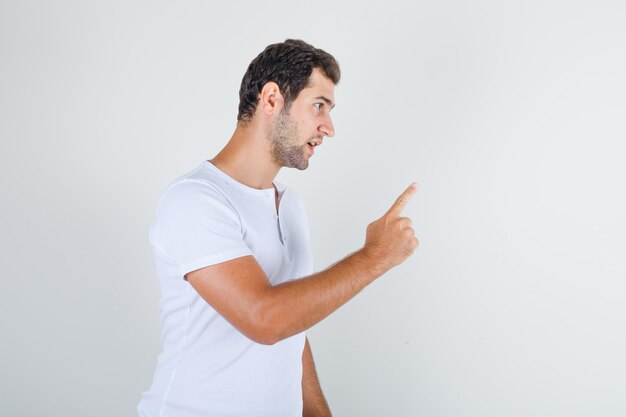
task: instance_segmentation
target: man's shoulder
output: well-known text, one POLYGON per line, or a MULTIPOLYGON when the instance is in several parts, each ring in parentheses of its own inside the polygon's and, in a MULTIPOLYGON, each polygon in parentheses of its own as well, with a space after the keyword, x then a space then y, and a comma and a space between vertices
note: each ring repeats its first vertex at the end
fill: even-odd
POLYGON ((158 205, 159 207, 168 206, 190 205, 196 202, 205 204, 209 201, 214 201, 222 203, 227 203, 229 199, 227 193, 218 177, 208 168, 206 163, 203 163, 195 169, 177 178, 168 185, 161 197, 158 205))
POLYGON ((206 185, 210 186, 218 183, 218 179, 214 172, 209 169, 209 165, 207 161, 203 161, 199 166, 188 172, 180 176, 171 182, 167 188, 166 191, 175 186, 182 184, 191 184, 206 185))

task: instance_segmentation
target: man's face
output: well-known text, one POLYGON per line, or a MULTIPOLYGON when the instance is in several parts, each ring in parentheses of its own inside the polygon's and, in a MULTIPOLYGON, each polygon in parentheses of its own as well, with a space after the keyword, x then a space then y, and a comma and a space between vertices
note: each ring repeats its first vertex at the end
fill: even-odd
POLYGON ((334 129, 329 112, 334 106, 334 84, 318 69, 314 69, 309 79, 309 85, 305 87, 291 104, 289 112, 283 108, 274 120, 268 132, 268 137, 271 142, 271 152, 274 163, 280 167, 292 167, 303 170, 308 167, 309 159, 314 153, 314 148, 321 145, 324 136, 330 137, 334 136, 334 129))

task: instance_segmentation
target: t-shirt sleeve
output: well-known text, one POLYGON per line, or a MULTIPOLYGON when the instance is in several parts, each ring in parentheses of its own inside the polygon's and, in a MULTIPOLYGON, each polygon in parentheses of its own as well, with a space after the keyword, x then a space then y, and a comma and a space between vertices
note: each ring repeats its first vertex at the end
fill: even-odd
POLYGON ((221 191, 210 184, 201 181, 185 180, 170 187, 159 202, 151 235, 152 243, 161 250, 176 264, 182 276, 194 270, 252 254, 244 241, 241 222, 238 214, 221 191))

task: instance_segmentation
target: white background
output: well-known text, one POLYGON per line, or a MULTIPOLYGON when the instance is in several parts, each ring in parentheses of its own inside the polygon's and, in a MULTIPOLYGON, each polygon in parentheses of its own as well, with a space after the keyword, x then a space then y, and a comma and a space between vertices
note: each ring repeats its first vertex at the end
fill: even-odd
POLYGON ((142 391, 148 388, 159 349, 158 290, 147 234, 156 203, 167 183, 217 153, 234 130, 239 83, 249 61, 268 44, 299 37, 336 55, 344 75, 336 91, 335 136, 318 149, 307 172, 283 171, 279 178, 301 192, 309 211, 316 268, 321 269, 361 246, 366 225, 381 214, 413 179, 422 187, 405 212, 413 219, 422 246, 411 259, 386 275, 309 333, 323 386, 336 416, 626 416, 626 199, 624 189, 626 181, 626 7, 622 1, 386 1, 382 2, 34 1, 0 0, 0 327, 0 415, 62 417, 132 416, 142 391))

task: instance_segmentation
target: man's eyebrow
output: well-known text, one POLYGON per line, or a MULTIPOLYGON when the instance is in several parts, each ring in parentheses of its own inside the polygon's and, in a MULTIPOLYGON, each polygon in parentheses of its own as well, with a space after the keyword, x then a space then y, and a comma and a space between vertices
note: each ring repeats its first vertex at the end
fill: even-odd
POLYGON ((322 100, 331 107, 331 109, 335 107, 335 105, 332 100, 324 96, 319 96, 315 98, 317 99, 321 99, 322 100))

